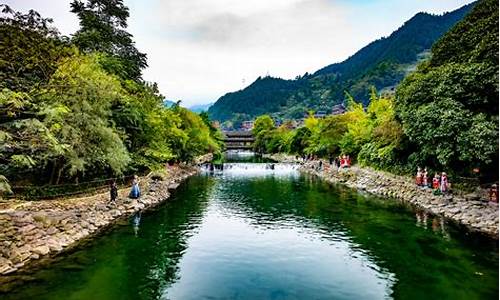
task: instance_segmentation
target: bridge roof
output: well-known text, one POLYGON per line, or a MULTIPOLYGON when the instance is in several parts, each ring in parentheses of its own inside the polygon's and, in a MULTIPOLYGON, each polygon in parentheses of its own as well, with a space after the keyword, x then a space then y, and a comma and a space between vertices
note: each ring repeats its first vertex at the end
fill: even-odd
POLYGON ((227 137, 253 137, 253 133, 250 131, 224 131, 223 134, 227 137))

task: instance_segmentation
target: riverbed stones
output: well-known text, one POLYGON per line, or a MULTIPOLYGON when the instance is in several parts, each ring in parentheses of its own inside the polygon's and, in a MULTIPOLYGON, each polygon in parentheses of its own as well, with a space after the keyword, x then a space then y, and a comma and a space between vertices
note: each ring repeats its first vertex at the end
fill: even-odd
MULTIPOLYGON (((129 216, 136 212, 156 205, 167 199, 170 194, 168 190, 171 185, 175 184, 196 173, 197 169, 193 167, 171 167, 164 181, 155 181, 152 194, 148 192, 148 178, 143 178, 141 187, 145 192, 139 201, 128 199, 129 188, 119 190, 119 198, 116 204, 109 204, 109 193, 105 193, 87 197, 72 199, 66 199, 30 202, 24 201, 13 201, 12 207, 0 210, 0 277, 9 275, 27 266, 32 262, 38 260, 43 257, 61 252, 66 248, 70 248, 80 241, 121 219, 125 216, 129 216)), ((212 158, 210 154, 204 157, 201 161, 212 158)))

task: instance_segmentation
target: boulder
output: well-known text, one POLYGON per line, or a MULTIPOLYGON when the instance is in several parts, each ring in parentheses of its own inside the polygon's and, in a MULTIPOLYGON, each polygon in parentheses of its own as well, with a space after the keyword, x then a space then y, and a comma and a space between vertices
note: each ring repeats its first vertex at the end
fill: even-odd
POLYGON ((31 253, 29 252, 20 252, 17 248, 12 250, 11 251, 9 259, 16 264, 27 260, 31 255, 31 253))
POLYGON ((59 252, 63 250, 63 249, 62 245, 58 242, 52 239, 48 241, 48 249, 49 247, 50 251, 59 252))
POLYGON ((475 201, 480 200, 480 196, 478 194, 474 193, 470 193, 466 195, 465 194, 465 199, 469 201, 475 201))
POLYGON ((53 235, 57 233, 58 232, 60 231, 55 227, 51 227, 45 232, 49 235, 53 235))
POLYGON ((46 245, 42 245, 37 247, 32 250, 33 252, 42 256, 48 254, 50 251, 49 247, 46 245))
POLYGON ((5 275, 7 275, 14 272, 18 270, 18 269, 12 266, 0 266, 0 274, 5 275))
POLYGON ((37 228, 35 225, 31 224, 24 226, 18 229, 19 233, 24 234, 26 234, 31 231, 37 228))

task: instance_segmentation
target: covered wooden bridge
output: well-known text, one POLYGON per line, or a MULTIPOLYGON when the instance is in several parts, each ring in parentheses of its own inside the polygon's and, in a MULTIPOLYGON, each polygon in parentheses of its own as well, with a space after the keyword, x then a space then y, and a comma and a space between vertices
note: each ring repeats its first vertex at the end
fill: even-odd
POLYGON ((224 131, 224 139, 225 145, 227 150, 252 150, 255 139, 251 131, 224 131))

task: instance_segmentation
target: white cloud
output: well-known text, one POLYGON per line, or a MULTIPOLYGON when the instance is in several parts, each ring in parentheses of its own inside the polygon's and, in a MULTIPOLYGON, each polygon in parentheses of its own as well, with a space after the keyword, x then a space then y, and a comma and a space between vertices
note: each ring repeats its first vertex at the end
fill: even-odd
MULTIPOLYGON (((435 13, 456 9, 471 0, 431 0, 409 1, 387 0, 227 0, 125 0, 125 4, 130 8, 129 30, 134 36, 139 49, 148 54, 149 68, 144 71, 144 79, 157 82, 163 94, 170 99, 182 99, 186 105, 211 102, 227 92, 240 89, 252 82, 255 78, 267 74, 290 79, 306 72, 312 72, 326 65, 343 60, 371 41, 391 33, 417 12, 424 11, 435 13)), ((7 4, 16 9, 25 10, 33 7, 45 16, 54 18, 56 26, 65 34, 70 34, 78 28, 77 18, 69 12, 69 0, 30 1, 26 0, 7 0, 7 4)))

